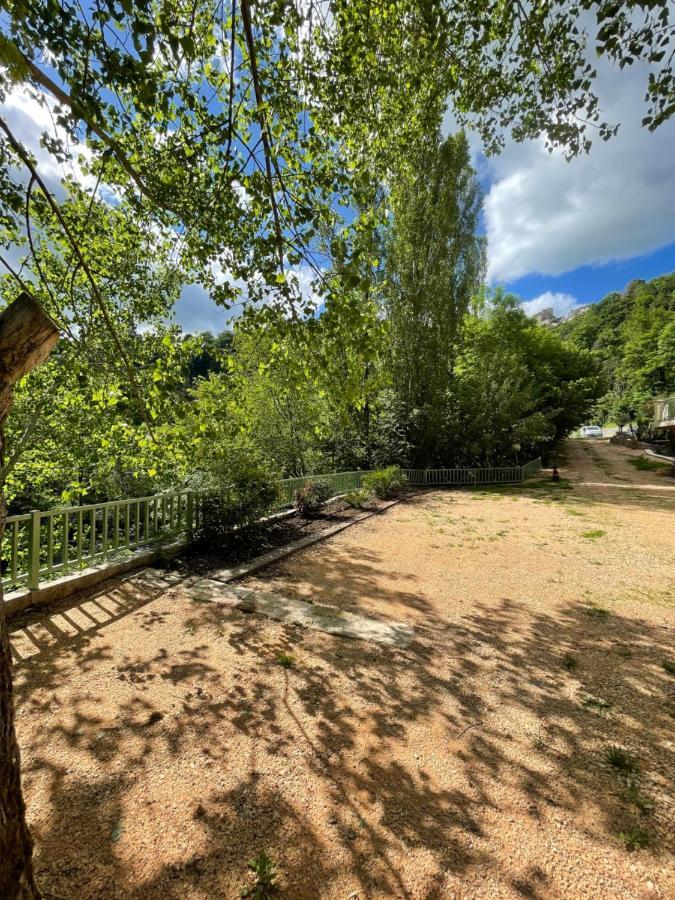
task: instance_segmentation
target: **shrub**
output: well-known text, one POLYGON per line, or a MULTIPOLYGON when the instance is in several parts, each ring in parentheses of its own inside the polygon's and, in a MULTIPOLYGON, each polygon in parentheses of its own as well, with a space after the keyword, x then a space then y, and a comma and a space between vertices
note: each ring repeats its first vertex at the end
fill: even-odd
POLYGON ((400 467, 396 466, 391 466, 366 474, 363 478, 362 483, 364 489, 374 494, 381 499, 388 499, 397 495, 407 482, 404 474, 400 467))
POLYGON ((296 490, 295 495, 295 505, 298 512, 304 516, 313 516, 318 514, 332 496, 332 491, 331 487, 327 482, 320 480, 308 480, 302 487, 296 490))
POLYGON ((344 501, 349 507, 361 509, 365 507, 371 496, 370 492, 364 488, 362 488, 347 493, 344 497, 344 501))
POLYGON ((220 469, 216 467, 209 472, 201 471, 192 476, 189 487, 200 492, 198 523, 193 535, 197 542, 208 545, 219 544, 236 529, 248 527, 256 522, 271 510, 276 499, 276 488, 263 468, 254 463, 231 459, 229 467, 220 469))

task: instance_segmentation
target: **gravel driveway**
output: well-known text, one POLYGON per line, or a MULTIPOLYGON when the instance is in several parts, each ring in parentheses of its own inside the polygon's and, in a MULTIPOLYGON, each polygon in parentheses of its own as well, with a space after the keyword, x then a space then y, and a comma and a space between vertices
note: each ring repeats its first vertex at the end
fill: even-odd
POLYGON ((39 650, 17 664, 18 723, 29 817, 36 836, 37 873, 48 898, 234 898, 254 882, 246 862, 265 849, 277 866, 282 897, 301 898, 627 898, 675 896, 675 745, 675 480, 631 466, 632 453, 603 443, 570 441, 560 487, 541 477, 519 487, 421 493, 241 584, 414 626, 415 638, 406 651, 337 637, 190 600, 180 581, 167 589, 149 589, 129 580, 91 599, 15 622, 16 647, 31 639, 39 650))

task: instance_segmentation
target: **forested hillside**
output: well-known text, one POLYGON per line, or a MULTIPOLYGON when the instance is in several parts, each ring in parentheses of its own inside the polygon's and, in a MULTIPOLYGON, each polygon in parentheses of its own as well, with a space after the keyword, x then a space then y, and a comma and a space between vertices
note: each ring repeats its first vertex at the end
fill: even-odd
POLYGON ((590 351, 600 364, 605 392, 597 405, 596 415, 599 421, 613 420, 622 425, 635 420, 643 432, 653 417, 653 397, 675 392, 675 272, 646 282, 633 280, 622 293, 614 292, 576 316, 560 324, 555 330, 560 337, 576 346, 590 351))

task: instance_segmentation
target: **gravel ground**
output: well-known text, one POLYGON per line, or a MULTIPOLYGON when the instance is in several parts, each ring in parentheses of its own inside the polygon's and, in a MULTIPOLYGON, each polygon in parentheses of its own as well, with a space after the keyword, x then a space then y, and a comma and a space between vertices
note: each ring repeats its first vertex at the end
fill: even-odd
POLYGON ((421 493, 244 583, 415 626, 416 639, 406 652, 338 638, 191 601, 178 573, 173 588, 153 591, 129 580, 15 624, 17 710, 29 817, 36 839, 36 869, 47 898, 235 898, 253 882, 246 863, 264 848, 276 864, 282 896, 290 898, 459 898, 675 897, 674 757, 675 677, 663 664, 675 663, 674 480, 630 466, 631 451, 573 440, 558 488, 542 477, 519 487, 421 493), (294 655, 292 669, 278 665, 280 651, 294 655))

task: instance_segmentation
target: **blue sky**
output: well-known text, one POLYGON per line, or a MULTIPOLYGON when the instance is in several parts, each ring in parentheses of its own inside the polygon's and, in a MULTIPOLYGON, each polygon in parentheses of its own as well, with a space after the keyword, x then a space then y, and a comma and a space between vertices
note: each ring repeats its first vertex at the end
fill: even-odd
POLYGON ((633 279, 649 280, 663 274, 675 271, 675 242, 655 252, 639 257, 597 266, 582 266, 558 276, 529 275, 506 283, 506 287, 525 300, 531 300, 549 292, 572 296, 581 304, 593 303, 611 291, 620 291, 633 279))
MULTIPOLYGON (((641 127, 648 70, 644 64, 620 70, 600 61, 596 86, 603 116, 613 124, 621 123, 616 137, 606 143, 596 138, 589 153, 568 161, 561 150, 550 152, 541 139, 518 144, 506 138, 504 150, 498 157, 485 158, 477 135, 469 134, 475 165, 485 192, 483 226, 488 242, 488 281, 492 286, 502 285, 522 298, 529 313, 550 306, 561 315, 577 304, 594 303, 610 291, 623 289, 632 279, 649 279, 675 270, 675 117, 652 133, 641 127)), ((447 131, 453 127, 450 114, 445 124, 447 131)))

